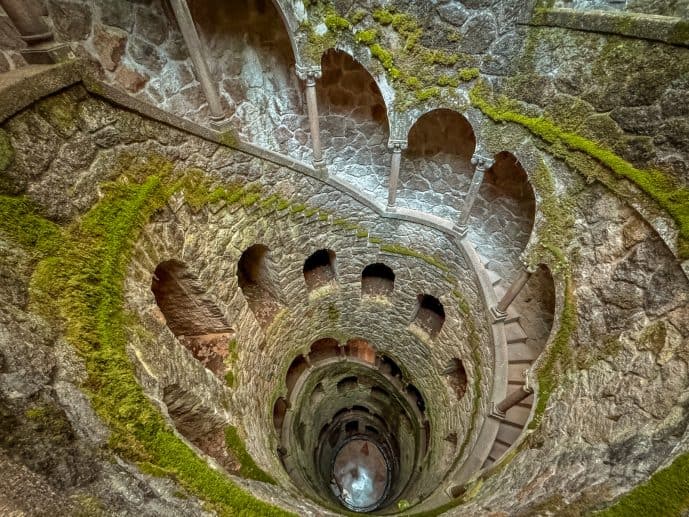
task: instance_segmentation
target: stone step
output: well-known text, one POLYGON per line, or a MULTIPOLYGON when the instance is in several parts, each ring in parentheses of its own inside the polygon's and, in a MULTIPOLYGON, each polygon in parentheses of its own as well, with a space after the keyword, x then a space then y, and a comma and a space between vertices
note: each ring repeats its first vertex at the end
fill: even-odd
POLYGON ((518 438, 522 432, 521 428, 510 425, 503 422, 499 427, 496 439, 504 443, 513 444, 518 438))
POLYGON ((513 322, 518 322, 520 319, 520 314, 517 312, 518 311, 511 306, 507 308, 507 315, 504 321, 505 326, 506 325, 513 322))
POLYGON ((506 413, 506 421, 507 421, 515 425, 523 426, 527 421, 530 414, 530 408, 527 408, 516 405, 509 409, 506 413))
POLYGON ((507 348, 508 350, 508 363, 514 363, 518 362, 531 364, 539 355, 538 351, 523 342, 518 342, 514 343, 510 343, 507 348))
POLYGON ((507 344, 521 343, 525 343, 528 337, 518 322, 513 322, 508 324, 504 327, 507 344))
POLYGON ((489 454, 489 458, 495 461, 502 457, 509 447, 509 446, 503 444, 496 441, 493 446, 489 454))
POLYGON ((528 370, 528 365, 525 364, 515 363, 512 364, 508 363, 508 383, 513 384, 519 384, 521 385, 525 383, 525 378, 523 374, 524 370, 528 370))
POLYGON ((495 286, 501 282, 502 281, 502 277, 497 273, 491 270, 487 270, 488 276, 490 279, 492 285, 495 286))

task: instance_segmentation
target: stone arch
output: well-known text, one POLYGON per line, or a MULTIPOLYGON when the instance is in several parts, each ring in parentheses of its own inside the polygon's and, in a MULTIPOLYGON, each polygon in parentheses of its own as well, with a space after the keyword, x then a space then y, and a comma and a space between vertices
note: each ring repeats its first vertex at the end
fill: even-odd
POLYGON ((454 217, 462 205, 463 197, 468 190, 473 172, 471 160, 476 148, 476 137, 472 126, 464 116, 456 111, 444 108, 439 108, 425 113, 416 120, 408 132, 407 147, 403 154, 398 192, 398 202, 400 206, 419 210, 450 218, 454 217))
POLYGON ((341 356, 341 348, 337 340, 332 338, 323 338, 314 342, 311 346, 309 354, 309 362, 312 364, 332 358, 341 356))
POLYGON ((195 276, 190 272, 184 263, 176 260, 169 260, 159 263, 154 272, 151 285, 152 292, 170 330, 193 356, 216 375, 222 377, 226 372, 224 361, 229 352, 229 343, 235 331, 230 327, 218 306, 207 296, 206 291, 195 276))
POLYGON ((394 289, 395 274, 390 267, 382 263, 374 263, 365 267, 362 272, 361 285, 362 295, 379 296, 383 296, 391 294, 394 289))
POLYGON ((361 190, 375 197, 384 198, 386 190, 389 167, 389 155, 387 144, 389 137, 389 126, 386 103, 376 81, 364 66, 347 53, 340 50, 330 49, 323 54, 321 61, 322 77, 317 86, 321 131, 324 150, 324 158, 332 174, 361 190))
POLYGON ((320 249, 309 256, 304 262, 303 271, 305 282, 308 290, 311 291, 334 281, 336 277, 335 262, 336 255, 334 251, 327 249, 320 249))
POLYGON ((294 36, 280 3, 273 0, 237 0, 229 3, 217 0, 189 1, 191 12, 207 54, 207 61, 223 102, 225 113, 229 115, 233 126, 241 138, 269 149, 301 159, 310 154, 308 137, 305 105, 302 98, 302 87, 295 71, 297 60, 294 50, 294 36))
POLYGON ((275 292, 277 281, 270 265, 269 254, 270 250, 267 246, 260 244, 254 244, 245 250, 238 261, 237 272, 238 284, 250 308, 262 326, 268 326, 281 307, 275 292))
POLYGON ((278 436, 282 436, 282 429, 286 414, 289 408, 289 404, 287 400, 283 397, 279 397, 274 404, 273 409, 273 424, 278 436))
POLYGON ((309 368, 309 364, 304 356, 300 355, 293 360, 288 369, 285 379, 287 390, 287 399, 289 400, 294 388, 302 374, 309 368))
POLYGON ((445 312, 442 303, 434 296, 427 294, 418 294, 417 299, 418 303, 416 312, 413 319, 413 323, 424 330, 430 337, 434 337, 438 335, 442 328, 445 320, 445 312))
POLYGON ((500 250, 499 254, 490 257, 503 266, 503 271, 499 271, 504 277, 510 275, 516 269, 520 267, 519 256, 528 243, 534 225, 536 206, 535 193, 525 170, 517 159, 511 152, 504 151, 495 155, 495 162, 486 172, 470 217, 469 226, 472 237, 480 253, 488 254, 493 250, 500 250))
POLYGON ((350 339, 345 346, 345 352, 346 356, 355 358, 373 365, 376 360, 376 351, 366 340, 360 339, 350 339))

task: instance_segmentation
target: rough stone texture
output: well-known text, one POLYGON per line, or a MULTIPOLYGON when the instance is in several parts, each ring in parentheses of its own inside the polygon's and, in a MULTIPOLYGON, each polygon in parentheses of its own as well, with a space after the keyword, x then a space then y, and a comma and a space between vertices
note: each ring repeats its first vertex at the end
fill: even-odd
POLYGON ((340 177, 375 198, 385 199, 387 190, 387 178, 390 166, 390 155, 387 148, 389 132, 385 103, 374 80, 364 68, 344 52, 331 51, 323 57, 323 78, 318 82, 319 110, 321 121, 321 135, 325 159, 331 174, 340 177))
MULTIPOLYGON (((2 124, 17 155, 3 175, 3 194, 26 194, 47 217, 66 225, 100 198, 99 184, 119 175, 119 153, 162 154, 180 168, 197 167, 218 181, 252 182, 295 202, 304 202, 333 213, 324 220, 298 211, 217 206, 195 212, 176 197, 153 220, 139 242, 127 281, 128 306, 140 313, 151 342, 132 332, 129 349, 145 390, 161 403, 161 410, 207 453, 216 447, 201 440, 230 422, 241 427, 249 450, 287 489, 246 482, 252 492, 305 515, 321 511, 297 497, 277 457, 270 403, 284 391, 284 374, 294 356, 325 334, 343 339, 364 334, 382 350, 399 359, 426 398, 433 427, 429 468, 418 489, 440 501, 457 468, 451 464, 458 449, 445 437, 474 437, 466 418, 479 394, 479 415, 488 411, 487 394, 493 373, 490 320, 470 264, 450 239, 426 226, 384 218, 335 189, 283 167, 199 139, 108 105, 77 88, 37 103, 2 124), (189 352, 164 323, 150 290, 152 270, 171 255, 186 262, 238 332, 237 389, 231 390, 189 352), (282 305, 269 324, 254 316, 233 271, 242 252, 257 241, 270 246, 282 305), (308 294, 301 271, 305 256, 325 246, 337 250, 337 282, 308 294), (397 274, 395 296, 388 302, 360 297, 360 270, 376 260, 389 264, 397 274), (439 297, 448 315, 444 328, 435 340, 411 322, 420 292, 439 297), (377 242, 337 222, 342 218, 355 222, 371 236, 440 257, 456 279, 419 258, 385 252, 377 242), (478 326, 481 365, 472 364, 467 321, 450 292, 459 287, 478 326), (469 383, 461 401, 441 371, 459 354, 464 361, 469 383), (472 382, 479 370, 483 381, 477 393, 472 382)), ((569 268, 549 260, 553 278, 539 271, 513 304, 530 347, 541 352, 561 321, 564 274, 571 274, 578 324, 567 346, 572 356, 550 399, 541 425, 511 461, 483 484, 455 514, 537 514, 603 505, 643 481, 689 447, 687 429, 689 284, 672 253, 642 218, 599 183, 587 184, 565 164, 547 156, 541 143, 513 124, 494 125, 473 108, 464 113, 476 132, 477 148, 482 152, 514 151, 530 180, 544 161, 553 175, 553 193, 538 189, 534 200, 525 179, 488 174, 471 217, 469 238, 504 289, 520 267, 519 253, 536 247, 545 221, 544 206, 553 199, 573 215, 561 232, 575 236, 561 249, 569 268)), ((521 100, 529 115, 546 115, 561 126, 605 145, 639 167, 658 167, 687 184, 687 50, 655 42, 555 28, 515 28, 520 2, 434 2, 431 10, 417 2, 399 1, 399 7, 420 16, 426 29, 423 39, 450 49, 446 31, 458 31, 496 91, 521 100), (527 36, 522 59, 513 59, 527 36)), ((79 389, 84 370, 54 328, 26 309, 32 262, 27 250, 17 249, 2 234, 0 242, 0 418, 8 476, 28 484, 25 510, 10 490, 0 509, 40 511, 55 491, 54 513, 69 511, 83 493, 124 514, 200 514, 197 501, 178 499, 173 482, 148 478, 99 449, 108 436, 79 389)), ((278 19, 270 4, 257 2, 240 14, 192 4, 222 81, 225 106, 244 137, 298 158, 309 156, 305 117, 285 34, 275 29, 278 19), (235 29, 223 34, 219 20, 235 29)), ((101 61, 104 76, 147 101, 194 120, 206 120, 206 107, 179 34, 160 1, 126 3, 84 0, 51 2, 54 13, 85 7, 90 16, 58 21, 60 38, 89 38, 79 46, 101 61)), ((352 72, 346 80, 324 77, 319 88, 326 154, 333 173, 383 202, 390 154, 386 147, 385 105, 370 89, 371 77, 339 57, 336 70, 352 72), (367 109, 348 109, 348 101, 367 109), (364 76, 359 89, 349 86, 364 76)), ((421 158, 404 157, 400 204, 452 218, 459 213, 470 175, 451 176, 466 165, 466 153, 434 150, 421 158)), ((2 69, 16 67, 11 30, 3 30, 2 69)), ((670 15, 665 2, 627 2, 628 9, 670 15)))
POLYGON ((641 13, 655 15, 673 16, 685 18, 689 18, 689 3, 684 0, 675 1, 671 0, 582 0, 556 0, 554 7, 563 7, 580 10, 588 10, 592 9, 601 10, 623 10, 635 13, 641 13))
POLYGON ((626 206, 602 188, 594 187, 581 198, 577 227, 580 258, 574 269, 579 325, 572 347, 577 359, 552 398, 542 426, 532 446, 516 457, 507 469, 487 481, 477 501, 461 512, 514 511, 511 501, 518 500, 523 513, 536 512, 548 505, 552 512, 579 503, 582 510, 594 502, 601 504, 640 482, 666 463, 668 457, 687 450, 686 396, 689 377, 686 349, 689 300, 687 280, 658 236, 626 206), (513 487, 503 486, 509 480, 513 487))

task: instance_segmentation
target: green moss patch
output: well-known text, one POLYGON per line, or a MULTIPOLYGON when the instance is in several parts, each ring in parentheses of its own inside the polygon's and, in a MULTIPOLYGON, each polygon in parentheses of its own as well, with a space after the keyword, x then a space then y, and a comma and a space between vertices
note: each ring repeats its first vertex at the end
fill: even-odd
MULTIPOLYGON (((367 47, 373 58, 391 79, 396 91, 396 104, 398 109, 404 111, 434 99, 442 98, 447 101, 459 103, 460 99, 454 95, 454 90, 461 83, 474 80, 479 76, 478 63, 476 56, 426 47, 422 42, 424 30, 419 21, 411 14, 392 7, 375 9, 370 15, 360 10, 341 12, 333 1, 309 3, 309 21, 300 27, 307 37, 306 55, 315 62, 319 62, 322 54, 330 48, 335 48, 338 42, 367 47), (315 33, 313 25, 323 22, 329 31, 321 35, 315 33)), ((454 42, 460 35, 453 35, 454 42)))
POLYGON ((614 505, 603 511, 594 514, 598 516, 608 517, 651 516, 662 516, 682 515, 689 507, 689 452, 676 458, 670 466, 662 470, 657 471, 648 481, 635 488, 620 498, 614 505))
MULTIPOLYGON (((689 258, 689 189, 681 185, 670 175, 659 170, 651 169, 639 169, 608 149, 573 132, 564 130, 546 117, 534 117, 526 115, 519 111, 518 103, 504 97, 492 100, 486 85, 478 84, 470 92, 471 103, 495 121, 516 123, 526 128, 532 133, 553 146, 573 152, 580 152, 595 159, 620 178, 625 178, 633 183, 668 213, 677 224, 679 230, 678 251, 681 258, 689 258)), ((578 170, 586 177, 592 173, 587 170, 578 170)), ((567 162, 577 164, 574 159, 567 162)))
MULTIPOLYGON (((288 515, 283 511, 258 500, 235 485, 223 474, 212 469, 175 435, 162 416, 147 398, 137 382, 133 367, 126 353, 126 327, 135 324, 135 318, 123 311, 123 284, 134 243, 149 218, 180 185, 170 177, 170 164, 165 168, 156 167, 159 172, 140 182, 120 181, 103 186, 104 198, 70 229, 58 251, 39 263, 32 281, 33 306, 50 317, 57 315, 64 325, 66 337, 84 359, 88 375, 84 389, 90 397, 95 410, 111 430, 110 445, 112 449, 131 461, 147 463, 159 471, 172 476, 187 490, 200 498, 221 515, 288 515)), ((142 171, 132 171, 131 177, 137 177, 142 171)))
MULTIPOLYGON (((432 266, 446 272, 449 271, 449 267, 440 261, 440 260, 433 256, 419 252, 413 249, 401 245, 385 243, 380 246, 380 250, 383 252, 412 257, 420 259, 432 266)), ((369 237, 369 242, 374 242, 373 238, 369 237)))
POLYGON ((237 429, 232 426, 228 426, 225 430, 225 442, 227 447, 240 464, 240 469, 239 473, 242 477, 256 480, 272 484, 276 484, 275 480, 256 465, 252 458, 247 451, 243 441, 239 435, 237 429))
POLYGON ((32 203, 22 197, 16 197, 0 196, 0 229, 14 242, 33 254, 35 258, 41 258, 53 253, 59 248, 62 236, 60 227, 53 223, 41 217, 32 203))
POLYGON ((0 129, 0 173, 3 172, 10 166, 14 159, 15 153, 10 140, 9 136, 5 130, 0 129))

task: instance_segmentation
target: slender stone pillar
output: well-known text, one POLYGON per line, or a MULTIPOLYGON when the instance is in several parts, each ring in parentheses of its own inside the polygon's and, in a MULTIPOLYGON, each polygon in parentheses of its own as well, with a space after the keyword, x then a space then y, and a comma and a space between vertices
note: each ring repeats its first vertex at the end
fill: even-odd
POLYGON ((472 158, 471 163, 475 166, 475 170, 468 193, 465 197, 464 204, 457 224, 460 235, 465 235, 467 230, 467 226, 472 209, 478 195, 480 187, 484 179, 485 171, 493 165, 494 161, 487 158, 476 155, 472 158))
POLYGON ((512 283, 496 306, 491 309, 496 321, 502 320, 506 317, 507 309, 518 295, 526 284, 534 271, 524 267, 519 273, 516 279, 512 283))
POLYGON ((505 419, 507 411, 527 398, 533 393, 533 389, 526 385, 524 385, 511 393, 499 403, 493 406, 491 413, 491 416, 500 420, 505 419))
POLYGON ((389 179, 389 188, 388 195, 387 208, 390 212, 395 210, 396 197, 399 179, 399 175, 401 166, 401 154, 403 150, 407 148, 407 142, 404 140, 390 140, 388 146, 392 150, 391 167, 389 179))
POLYGON ((305 92, 307 107, 307 112, 311 134, 313 157, 313 165, 315 169, 325 176, 327 176, 327 172, 323 156, 320 134, 320 127, 317 100, 316 85, 316 80, 321 77, 321 71, 320 67, 307 67, 305 68, 297 68, 297 74, 299 78, 305 82, 306 91, 305 92))
POLYGON ((61 62, 73 57, 69 44, 55 43, 52 31, 42 18, 47 14, 44 6, 35 0, 0 0, 0 4, 5 11, 22 38, 27 43, 27 47, 19 52, 29 64, 51 64, 61 62))
POLYGON ((200 39, 186 0, 170 0, 170 4, 173 10, 178 25, 182 34, 194 67, 195 73, 203 91, 209 106, 211 125, 217 129, 220 129, 226 125, 221 122, 225 119, 225 116, 218 91, 212 77, 206 60, 205 51, 200 39))

